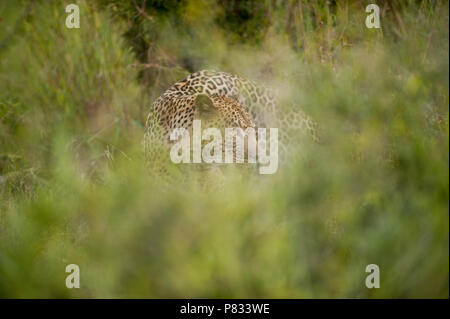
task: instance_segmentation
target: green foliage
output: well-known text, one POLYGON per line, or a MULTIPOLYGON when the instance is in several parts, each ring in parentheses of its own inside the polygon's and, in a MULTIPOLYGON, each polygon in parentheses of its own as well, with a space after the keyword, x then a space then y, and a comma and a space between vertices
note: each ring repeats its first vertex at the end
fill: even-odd
POLYGON ((96 1, 80 1, 81 29, 66 29, 65 1, 4 1, 0 5, 0 44, 0 297, 330 297, 448 297, 449 241, 449 124, 448 5, 437 1, 379 2, 384 11, 381 31, 365 28, 365 2, 248 1, 242 4, 234 1, 96 1), (226 171, 222 189, 200 172, 190 172, 187 179, 165 188, 153 173, 148 174, 142 152, 143 124, 153 98, 193 69, 214 68, 266 83, 278 91, 281 110, 293 102, 320 123, 320 144, 299 136, 299 149, 292 149, 292 160, 281 166, 275 175, 264 176, 230 167, 226 171), (81 289, 65 288, 66 264, 77 263, 81 270, 81 289), (381 272, 381 289, 365 288, 366 264, 379 264, 381 272))

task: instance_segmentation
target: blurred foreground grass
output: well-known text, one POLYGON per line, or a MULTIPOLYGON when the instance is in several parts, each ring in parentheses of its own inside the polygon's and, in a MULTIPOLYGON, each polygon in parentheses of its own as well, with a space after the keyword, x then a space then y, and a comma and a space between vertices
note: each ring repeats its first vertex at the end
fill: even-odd
POLYGON ((259 2, 254 19, 242 24, 232 0, 219 7, 203 1, 165 2, 167 7, 158 7, 158 2, 149 1, 148 17, 127 12, 136 9, 129 1, 80 1, 81 29, 68 29, 64 26, 66 1, 2 1, 0 8, 0 144, 0 297, 271 297, 275 298, 376 297, 449 297, 449 128, 448 5, 437 1, 409 1, 385 6, 381 30, 365 28, 364 0, 334 3, 293 1, 259 2), (274 175, 265 176, 229 169, 223 190, 207 189, 196 178, 165 189, 146 169, 142 152, 143 124, 153 99, 173 82, 190 73, 190 68, 223 70, 266 83, 277 90, 281 98, 280 109, 293 102, 318 121, 323 139, 318 145, 299 135, 297 154, 274 175), (381 267, 381 289, 365 289, 365 266, 374 263, 381 267), (81 267, 81 289, 65 288, 65 265, 75 263, 81 267))

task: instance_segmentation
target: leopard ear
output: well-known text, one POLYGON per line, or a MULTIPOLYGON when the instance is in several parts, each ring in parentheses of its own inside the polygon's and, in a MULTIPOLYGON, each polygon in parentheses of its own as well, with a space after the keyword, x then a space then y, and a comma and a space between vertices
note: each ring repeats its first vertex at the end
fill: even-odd
POLYGON ((203 94, 199 94, 196 98, 194 105, 195 110, 197 114, 200 118, 208 118, 217 114, 217 108, 215 107, 213 102, 209 96, 203 94))

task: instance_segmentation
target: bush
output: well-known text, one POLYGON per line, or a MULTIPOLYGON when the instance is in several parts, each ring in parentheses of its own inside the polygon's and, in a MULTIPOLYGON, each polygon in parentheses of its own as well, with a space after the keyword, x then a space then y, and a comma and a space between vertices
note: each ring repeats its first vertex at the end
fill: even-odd
POLYGON ((362 2, 280 2, 247 3, 254 17, 248 17, 230 1, 220 1, 216 7, 209 2, 185 1, 140 1, 80 1, 81 29, 65 28, 65 1, 40 1, 23 8, 24 2, 8 2, 0 5, 0 15, 8 27, 0 33, 0 138, 0 297, 270 297, 275 298, 448 297, 449 242, 448 45, 448 5, 438 2, 381 3, 384 12, 381 31, 364 28, 365 11, 362 2), (292 103, 316 119, 320 127, 321 143, 314 143, 300 135, 291 161, 281 166, 275 175, 264 176, 229 168, 222 188, 205 188, 194 171, 191 178, 163 189, 157 177, 146 171, 142 150, 143 124, 153 98, 192 69, 214 68, 259 81, 277 89, 282 110, 292 103), (81 267, 81 289, 65 288, 65 265, 75 263, 81 267), (374 263, 381 267, 381 289, 365 288, 365 266, 374 263))

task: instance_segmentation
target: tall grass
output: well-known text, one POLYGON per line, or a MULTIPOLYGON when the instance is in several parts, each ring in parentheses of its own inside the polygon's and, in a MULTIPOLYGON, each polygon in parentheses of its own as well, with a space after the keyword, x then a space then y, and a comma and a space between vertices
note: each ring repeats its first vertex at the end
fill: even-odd
POLYGON ((365 28, 365 1, 331 2, 280 1, 247 3, 250 7, 238 8, 233 1, 204 2, 200 1, 164 2, 120 1, 78 1, 81 11, 81 29, 66 29, 65 1, 3 1, 0 5, 0 56, 0 297, 277 297, 293 298, 330 297, 448 297, 449 241, 449 160, 448 101, 449 91, 448 4, 430 1, 382 2, 382 30, 365 28), (227 169, 221 187, 210 179, 205 182, 193 171, 191 179, 163 188, 156 174, 147 171, 142 146, 145 119, 154 98, 172 83, 195 70, 206 68, 222 70, 263 83, 277 90, 282 111, 293 104, 318 121, 321 139, 317 144, 299 133, 292 156, 274 175, 264 176, 233 168, 227 169), (73 263, 81 267, 81 289, 67 289, 65 285, 65 265, 73 263), (381 289, 365 288, 365 266, 374 263, 381 267, 381 289), (243 20, 245 9, 253 14, 243 20))

